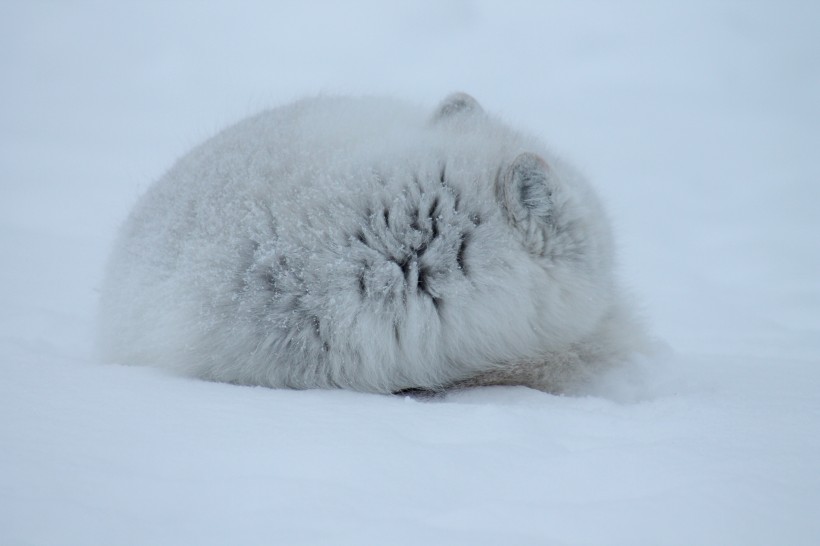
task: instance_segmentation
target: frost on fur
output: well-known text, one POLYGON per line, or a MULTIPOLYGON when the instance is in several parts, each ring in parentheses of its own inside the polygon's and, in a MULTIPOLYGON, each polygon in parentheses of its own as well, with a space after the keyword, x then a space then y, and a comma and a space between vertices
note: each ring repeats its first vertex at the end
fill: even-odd
POLYGON ((485 112, 471 96, 459 92, 448 97, 431 113, 388 99, 316 98, 268 111, 232 126, 186 155, 141 198, 123 227, 110 259, 101 299, 100 341, 106 360, 160 366, 210 380, 288 388, 342 388, 382 393, 488 384, 521 384, 548 391, 569 392, 610 363, 619 361, 641 346, 642 335, 614 279, 610 228, 597 199, 585 180, 531 137, 507 127, 485 112))

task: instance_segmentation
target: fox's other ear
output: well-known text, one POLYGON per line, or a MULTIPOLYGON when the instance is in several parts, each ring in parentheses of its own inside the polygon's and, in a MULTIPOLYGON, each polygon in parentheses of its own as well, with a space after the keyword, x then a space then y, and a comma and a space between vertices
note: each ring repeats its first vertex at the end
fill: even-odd
POLYGON ((498 182, 498 196, 503 209, 511 223, 528 232, 533 224, 545 224, 550 222, 553 210, 553 184, 550 167, 543 158, 536 154, 527 152, 517 156, 505 171, 501 173, 498 182))
POLYGON ((477 101, 471 95, 461 92, 457 92, 446 97, 438 106, 433 116, 432 121, 437 122, 445 119, 468 116, 483 113, 483 110, 477 101))

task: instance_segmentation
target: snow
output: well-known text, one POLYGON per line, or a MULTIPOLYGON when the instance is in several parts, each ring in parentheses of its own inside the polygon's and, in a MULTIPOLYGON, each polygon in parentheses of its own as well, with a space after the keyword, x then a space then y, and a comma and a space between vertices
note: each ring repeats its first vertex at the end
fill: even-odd
POLYGON ((0 257, 0 544, 739 544, 816 544, 820 537, 820 249, 818 131, 820 124, 820 8, 812 2, 552 3, 431 2, 394 3, 57 3, 5 2, 0 9, 0 257), (432 105, 454 89, 470 92, 487 109, 538 133, 591 176, 611 211, 620 244, 622 274, 644 306, 647 323, 667 349, 603 379, 587 397, 558 397, 522 388, 485 388, 428 400, 323 391, 293 392, 215 384, 175 377, 150 369, 99 365, 93 351, 95 291, 114 231, 140 193, 186 150, 228 123, 266 107, 316 92, 393 95, 432 105))

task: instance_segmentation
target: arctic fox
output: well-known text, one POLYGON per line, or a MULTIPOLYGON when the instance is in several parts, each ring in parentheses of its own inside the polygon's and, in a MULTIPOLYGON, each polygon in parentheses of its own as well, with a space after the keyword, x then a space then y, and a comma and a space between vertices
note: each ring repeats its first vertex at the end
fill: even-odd
POLYGON ((495 384, 524 385, 550 392, 571 392, 606 365, 623 359, 640 346, 642 334, 614 276, 612 232, 597 197, 584 179, 534 138, 506 127, 467 94, 450 95, 432 112, 389 99, 324 97, 308 99, 259 114, 225 130, 186 155, 141 198, 122 228, 110 258, 101 295, 100 338, 103 357, 112 362, 160 366, 209 380, 283 388, 341 388, 380 393, 495 384))

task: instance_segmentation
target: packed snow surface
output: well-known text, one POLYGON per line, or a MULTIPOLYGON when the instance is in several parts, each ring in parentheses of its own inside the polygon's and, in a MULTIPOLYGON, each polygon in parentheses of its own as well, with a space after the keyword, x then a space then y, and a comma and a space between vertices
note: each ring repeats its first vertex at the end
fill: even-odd
POLYGON ((127 4, 5 2, 0 10, 0 367, 0 544, 591 544, 807 544, 820 543, 820 192, 820 37, 820 8, 812 2, 551 3, 431 2, 406 4, 142 3, 127 4), (470 92, 488 110, 539 135, 591 177, 612 215, 620 248, 620 274, 643 306, 646 323, 659 340, 659 352, 601 378, 585 396, 559 397, 523 388, 478 388, 427 399, 333 391, 292 391, 232 386, 182 378, 146 368, 99 364, 94 349, 96 291, 115 231, 140 193, 184 152, 231 121, 315 92, 390 95, 432 106, 454 89, 470 92))

